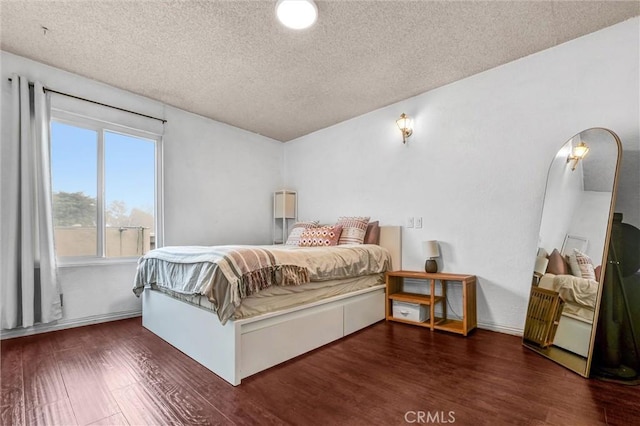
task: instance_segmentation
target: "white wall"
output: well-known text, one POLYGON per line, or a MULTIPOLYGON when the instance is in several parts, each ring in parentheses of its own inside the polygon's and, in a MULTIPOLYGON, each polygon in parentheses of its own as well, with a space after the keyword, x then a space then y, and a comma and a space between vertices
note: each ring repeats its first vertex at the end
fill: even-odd
MULTIPOLYGON (((547 169, 556 152, 570 137, 587 128, 599 126, 612 129, 621 137, 624 149, 634 154, 624 156, 630 176, 622 176, 620 199, 638 197, 638 166, 628 162, 640 151, 639 126, 639 39, 640 19, 636 18, 612 27, 302 137, 285 145, 285 181, 299 193, 299 216, 329 222, 341 215, 370 215, 385 224, 403 224, 407 216, 422 216, 423 229, 405 229, 403 233, 403 268, 421 270, 424 262, 420 249, 420 241, 434 239, 441 241, 441 265, 445 271, 474 274, 479 277, 478 310, 481 327, 519 333, 523 327, 537 243, 547 169), (403 145, 395 121, 403 111, 414 118, 414 135, 403 145)), ((618 204, 631 211, 638 201, 622 202, 618 204)), ((402 66, 430 66, 410 61, 402 66)))
POLYGON ((165 245, 262 244, 269 244, 272 240, 272 192, 282 187, 283 144, 279 142, 180 110, 167 107, 166 112, 167 123, 164 141, 165 231, 165 245))
MULTIPOLYGON (((11 118, 10 101, 10 86, 7 79, 14 72, 39 81, 53 89, 165 119, 164 158, 165 245, 192 244, 223 244, 231 242, 265 244, 271 240, 271 193, 282 186, 283 147, 280 142, 183 111, 28 59, 0 51, 2 100, 2 138, 7 137, 11 118)), ((59 272, 64 297, 63 318, 59 323, 66 326, 132 315, 140 312, 141 304, 131 291, 135 269, 135 261, 110 265, 62 267, 59 272)))
POLYGON ((611 192, 583 191, 581 198, 580 203, 576 210, 572 224, 567 233, 571 235, 585 237, 588 241, 586 254, 592 259, 594 266, 602 265, 603 261, 603 249, 606 235, 609 213, 611 202, 611 192))

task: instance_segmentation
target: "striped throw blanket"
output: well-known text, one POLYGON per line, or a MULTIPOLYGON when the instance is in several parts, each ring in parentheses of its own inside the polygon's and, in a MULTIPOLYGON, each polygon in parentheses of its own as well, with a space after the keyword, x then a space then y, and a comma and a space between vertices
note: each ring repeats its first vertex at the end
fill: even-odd
POLYGON ((309 274, 307 268, 291 264, 281 264, 277 262, 272 252, 258 247, 240 247, 227 249, 218 264, 218 266, 233 289, 238 288, 231 293, 237 295, 238 300, 232 300, 233 304, 238 304, 240 300, 257 292, 273 285, 286 286, 303 284, 310 281, 309 274))
POLYGON ((215 302, 214 296, 210 294, 216 269, 223 274, 229 288, 230 302, 237 307, 242 299, 271 286, 276 285, 280 286, 299 285, 311 281, 307 267, 287 261, 287 257, 278 259, 272 252, 259 246, 216 246, 212 247, 196 246, 170 246, 150 251, 140 259, 134 289, 136 296, 141 293, 145 284, 158 284, 175 292, 187 294, 199 293, 207 295, 215 302), (163 279, 158 274, 155 266, 159 261, 166 265, 175 265, 169 267, 175 279, 171 280, 163 279))

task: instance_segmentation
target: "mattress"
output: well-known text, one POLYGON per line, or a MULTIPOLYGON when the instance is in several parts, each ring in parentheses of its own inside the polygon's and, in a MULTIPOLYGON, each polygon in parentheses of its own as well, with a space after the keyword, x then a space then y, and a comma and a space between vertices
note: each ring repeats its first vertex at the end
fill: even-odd
POLYGON ((588 357, 589 347, 593 325, 592 320, 588 321, 583 318, 568 313, 564 313, 564 309, 558 326, 553 344, 556 346, 584 357, 588 357))
MULTIPOLYGON (((241 304, 235 310, 232 319, 243 319, 291 308, 336 296, 346 294, 375 286, 384 285, 384 274, 380 273, 357 277, 317 282, 312 282, 296 286, 280 286, 270 287, 243 299, 241 304)), ((179 293, 163 288, 152 285, 152 289, 163 293, 171 297, 201 308, 215 312, 215 307, 206 296, 179 293)))

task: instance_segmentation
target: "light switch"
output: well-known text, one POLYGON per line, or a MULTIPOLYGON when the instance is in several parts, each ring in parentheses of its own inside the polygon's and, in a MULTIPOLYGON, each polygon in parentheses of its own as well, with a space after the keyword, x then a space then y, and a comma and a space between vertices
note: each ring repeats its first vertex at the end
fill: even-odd
POLYGON ((414 220, 414 224, 416 229, 418 229, 422 228, 422 217, 415 217, 414 220))
POLYGON ((406 223, 405 227, 408 228, 413 228, 414 226, 414 219, 413 217, 409 217, 406 219, 406 223))

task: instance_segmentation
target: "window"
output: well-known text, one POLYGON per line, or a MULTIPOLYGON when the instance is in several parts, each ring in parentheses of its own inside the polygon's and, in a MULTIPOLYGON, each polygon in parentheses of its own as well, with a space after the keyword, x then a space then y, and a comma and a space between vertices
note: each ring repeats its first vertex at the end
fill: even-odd
POLYGON ((117 258, 138 257, 156 246, 156 240, 160 240, 158 186, 159 178, 160 136, 53 110, 51 124, 51 166, 53 201, 54 236, 57 257, 63 260, 94 260, 98 258, 117 258))

